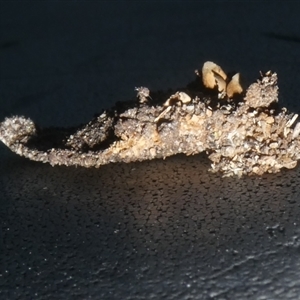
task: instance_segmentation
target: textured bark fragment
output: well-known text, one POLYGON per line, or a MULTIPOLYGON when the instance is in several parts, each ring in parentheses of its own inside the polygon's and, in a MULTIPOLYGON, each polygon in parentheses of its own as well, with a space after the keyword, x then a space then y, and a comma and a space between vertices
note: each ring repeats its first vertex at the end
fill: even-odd
MULTIPOLYGON (((166 157, 180 153, 188 155, 195 154, 206 151, 212 162, 211 171, 216 172, 222 172, 224 176, 237 176, 278 172, 282 168, 294 168, 300 156, 299 151, 300 143, 299 132, 299 122, 293 130, 298 115, 288 113, 286 109, 280 109, 272 104, 278 102, 278 94, 277 77, 275 73, 268 72, 262 79, 251 85, 247 89, 245 97, 241 96, 234 101, 218 100, 218 94, 204 92, 200 83, 196 81, 176 93, 155 93, 150 97, 148 92, 142 95, 143 99, 132 103, 121 103, 110 110, 104 112, 85 125, 70 129, 58 128, 40 129, 29 119, 17 116, 5 119, 0 125, 0 140, 13 151, 32 160, 58 165, 92 167, 96 167, 113 162, 132 162, 166 157)), ((145 88, 139 88, 138 98, 145 88)))

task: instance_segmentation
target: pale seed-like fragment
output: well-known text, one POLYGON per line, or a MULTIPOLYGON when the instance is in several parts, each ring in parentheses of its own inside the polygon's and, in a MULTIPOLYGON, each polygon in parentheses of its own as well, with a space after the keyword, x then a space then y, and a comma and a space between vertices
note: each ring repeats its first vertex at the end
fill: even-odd
POLYGON ((238 73, 234 75, 231 80, 228 84, 226 89, 226 93, 228 97, 228 98, 232 98, 235 94, 241 94, 243 91, 243 89, 240 82, 240 73, 238 73))
POLYGON ((291 127, 298 117, 298 114, 294 114, 294 116, 286 123, 286 127, 291 127))
POLYGON ((292 139, 294 139, 298 137, 300 132, 300 122, 298 122, 295 127, 293 131, 292 139))
POLYGON ((172 95, 167 99, 163 105, 165 107, 167 107, 177 102, 181 102, 182 104, 186 104, 190 102, 191 101, 191 97, 185 93, 183 92, 176 92, 176 93, 172 95))
POLYGON ((178 96, 178 100, 182 102, 184 104, 186 104, 190 102, 191 101, 191 97, 185 93, 183 92, 177 92, 178 96))
POLYGON ((157 156, 156 155, 156 149, 154 148, 150 148, 149 152, 150 150, 150 155, 153 157, 157 156))
POLYGON ((223 84, 223 82, 226 82, 227 76, 220 66, 219 66, 213 62, 209 61, 208 61, 206 62, 205 62, 202 68, 202 79, 204 86, 208 88, 213 89, 215 88, 219 80, 220 87, 220 89, 218 84, 218 89, 220 92, 221 87, 223 84))
POLYGON ((225 94, 226 88, 226 82, 224 78, 223 78, 218 74, 214 72, 213 71, 215 79, 218 90, 220 94, 219 93, 219 98, 223 98, 224 97, 226 93, 225 94))
POLYGON ((274 122, 274 117, 270 116, 265 119, 266 123, 271 124, 275 123, 274 122))
POLYGON ((211 117, 212 115, 212 111, 210 109, 206 109, 206 112, 205 112, 208 117, 211 117))
POLYGON ((274 149, 278 147, 278 143, 276 142, 272 142, 274 143, 270 143, 269 147, 272 149, 274 149))
POLYGON ((179 102, 181 105, 189 103, 191 101, 191 97, 185 93, 183 92, 176 92, 176 93, 170 96, 163 105, 164 109, 165 108, 160 114, 158 117, 156 117, 154 121, 156 122, 166 115, 171 109, 172 105, 173 105, 179 102))

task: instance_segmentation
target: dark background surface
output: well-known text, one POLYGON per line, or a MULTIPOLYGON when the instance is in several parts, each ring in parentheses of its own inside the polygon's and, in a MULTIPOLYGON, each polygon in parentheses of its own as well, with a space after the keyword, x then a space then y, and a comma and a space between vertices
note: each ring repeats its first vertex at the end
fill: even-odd
MULTIPOLYGON (((108 165, 98 169, 56 167, 28 161, 13 154, 0 144, 0 299, 300 299, 300 244, 299 169, 259 177, 225 178, 208 172, 209 162, 201 155, 190 157, 181 156, 141 163, 108 165)), ((194 70, 207 60, 215 61, 227 71, 240 71, 248 83, 259 77, 259 71, 273 70, 279 74, 280 102, 292 111, 299 112, 300 20, 300 5, 294 1, 204 2, 138 2, 134 1, 88 2, 0 2, 0 119, 13 115, 25 115, 43 126, 70 126, 89 121, 94 114, 113 105, 117 101, 135 97, 134 87, 143 85, 153 90, 180 87, 194 79, 194 70)))

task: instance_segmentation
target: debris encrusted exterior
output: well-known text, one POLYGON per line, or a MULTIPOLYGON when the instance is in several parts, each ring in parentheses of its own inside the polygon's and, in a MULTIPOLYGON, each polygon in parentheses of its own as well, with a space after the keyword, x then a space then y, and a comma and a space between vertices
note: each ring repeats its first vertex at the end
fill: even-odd
POLYGON ((202 87, 191 85, 169 96, 153 93, 150 98, 150 91, 144 87, 136 88, 138 101, 131 105, 122 104, 104 112, 87 124, 76 128, 54 128, 40 129, 29 119, 17 116, 5 119, 0 125, 0 140, 14 152, 29 159, 55 165, 97 167, 114 162, 131 162, 162 158, 181 153, 192 155, 205 151, 212 162, 211 172, 221 172, 225 176, 237 176, 280 172, 281 167, 289 169, 296 167, 300 154, 300 126, 297 122, 298 115, 277 107, 278 98, 277 73, 266 72, 261 79, 250 85, 243 95, 238 72, 230 80, 223 70, 213 62, 207 62, 198 74, 202 79, 202 87), (239 99, 234 101, 236 94, 239 99))

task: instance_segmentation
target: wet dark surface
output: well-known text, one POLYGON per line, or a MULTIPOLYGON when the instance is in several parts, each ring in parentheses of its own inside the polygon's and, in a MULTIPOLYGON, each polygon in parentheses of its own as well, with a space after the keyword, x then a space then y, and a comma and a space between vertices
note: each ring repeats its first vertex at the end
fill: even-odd
POLYGON ((216 297, 222 299, 251 296, 257 298, 262 294, 271 299, 278 295, 297 294, 299 290, 299 194, 298 183, 300 179, 299 169, 261 177, 249 177, 238 180, 234 178, 225 179, 206 172, 207 162, 202 156, 189 157, 179 156, 167 159, 141 163, 108 165, 99 170, 91 169, 56 167, 29 162, 24 159, 12 157, 9 153, 3 167, 7 174, 1 181, 1 189, 4 196, 1 200, 1 221, 3 237, 1 248, 1 267, 2 297, 6 299, 22 299, 36 296, 37 299, 89 298, 102 299, 159 299, 188 299, 192 296, 201 299, 216 297))
MULTIPOLYGON (((300 247, 299 168, 261 177, 224 178, 208 172, 209 162, 201 155, 189 157, 177 156, 166 159, 130 164, 111 164, 99 169, 55 167, 26 160, 11 153, 0 144, 0 299, 297 299, 300 292, 300 247)), ((207 59, 214 60, 226 69, 237 69, 252 79, 257 77, 259 70, 271 69, 278 72, 281 103, 294 111, 300 111, 297 94, 299 80, 298 43, 273 37, 297 37, 299 8, 295 2, 283 5, 266 3, 239 6, 231 3, 191 4, 137 4, 133 2, 116 2, 112 4, 62 4, 29 2, 25 4, 5 4, 1 2, 0 61, 1 66, 0 117, 23 114, 44 126, 65 126, 76 125, 92 119, 93 114, 119 100, 126 100, 135 95, 134 87, 144 85, 154 89, 183 86, 193 78, 193 71, 207 59)))
POLYGON ((7 159, 3 166, 6 176, 1 178, 1 221, 3 238, 1 248, 1 292, 3 299, 65 299, 72 298, 85 299, 90 297, 96 299, 189 299, 193 296, 199 299, 215 298, 219 299, 252 297, 258 299, 261 294, 272 300, 279 296, 299 294, 299 192, 298 187, 300 179, 299 169, 261 177, 249 177, 238 180, 234 178, 224 179, 207 172, 207 161, 200 155, 188 158, 180 156, 162 160, 132 164, 108 165, 99 170, 61 167, 54 168, 7 155, 7 159))

